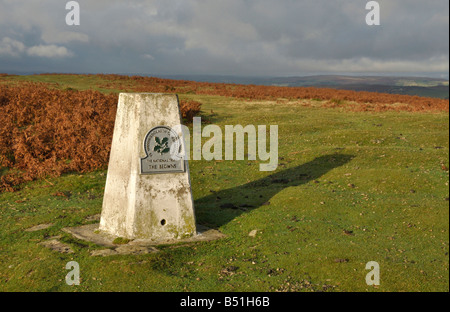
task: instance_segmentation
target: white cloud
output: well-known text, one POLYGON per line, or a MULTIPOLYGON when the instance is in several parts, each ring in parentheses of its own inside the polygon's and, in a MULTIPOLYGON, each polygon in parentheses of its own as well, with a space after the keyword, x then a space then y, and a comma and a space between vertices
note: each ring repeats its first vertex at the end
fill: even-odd
MULTIPOLYGON (((37 67, 46 65, 47 59, 79 56, 76 70, 103 72, 128 72, 132 71, 162 73, 205 73, 247 75, 301 75, 304 71, 315 72, 360 72, 395 71, 404 72, 449 70, 448 47, 448 2, 444 0, 425 1, 411 0, 406 5, 404 0, 381 0, 381 27, 368 27, 365 23, 366 1, 356 0, 234 0, 222 1, 200 0, 132 0, 128 1, 110 0, 81 0, 81 25, 73 27, 65 25, 65 1, 51 0, 0 0, 0 36, 9 39, 0 39, 0 56, 37 56, 43 60, 33 58, 15 66, 29 68, 31 63, 37 67)), ((72 65, 54 64, 56 70, 74 70, 72 65)))
POLYGON ((145 59, 151 60, 155 60, 155 57, 150 54, 145 54, 141 56, 145 59))
POLYGON ((25 50, 25 46, 22 42, 12 39, 8 37, 4 37, 0 42, 0 55, 4 56, 8 56, 17 57, 25 50))
POLYGON ((62 58, 69 57, 73 56, 73 53, 71 52, 66 48, 61 46, 51 45, 37 45, 39 46, 35 46, 28 48, 27 53, 30 56, 34 56, 46 58, 62 58))
MULTIPOLYGON (((418 62, 407 60, 387 60, 364 58, 355 58, 340 60, 330 60, 322 61, 311 59, 306 59, 296 60, 291 63, 293 67, 300 70, 311 71, 347 72, 364 73, 370 71, 375 73, 416 72, 449 72, 449 67, 448 56, 443 55, 439 57, 431 57, 422 61, 424 62, 418 62)), ((287 59, 286 63, 290 63, 287 59)))
POLYGON ((17 40, 12 39, 8 37, 4 37, 0 42, 0 56, 19 57, 25 53, 29 56, 41 57, 46 58, 59 58, 70 57, 74 54, 65 47, 54 45, 38 45, 27 48, 23 43, 17 40))
POLYGON ((76 41, 77 42, 88 43, 89 41, 89 36, 86 34, 80 32, 68 31, 59 31, 55 29, 55 30, 50 31, 50 30, 43 33, 41 37, 44 42, 49 44, 62 43, 66 44, 67 43, 76 41))

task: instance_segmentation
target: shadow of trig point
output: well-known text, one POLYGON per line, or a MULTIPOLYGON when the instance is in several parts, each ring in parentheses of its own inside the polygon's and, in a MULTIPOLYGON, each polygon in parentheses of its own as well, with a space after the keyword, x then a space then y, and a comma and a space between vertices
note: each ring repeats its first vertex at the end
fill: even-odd
POLYGON ((99 230, 104 233, 119 237, 135 240, 165 241, 183 239, 196 236, 197 232, 188 163, 183 157, 175 161, 171 155, 171 149, 178 148, 183 138, 183 132, 174 130, 181 124, 181 119, 177 95, 171 94, 136 93, 120 93, 105 189, 99 230))
POLYGON ((243 212, 247 212, 265 205, 270 204, 269 200, 287 188, 292 187, 298 187, 318 179, 334 169, 343 166, 351 161, 355 156, 353 155, 336 153, 332 154, 319 156, 310 161, 289 169, 281 170, 257 180, 252 181, 246 184, 233 187, 228 189, 224 189, 199 199, 195 201, 198 213, 208 217, 203 217, 202 221, 214 227, 220 227, 231 221, 243 212), (227 209, 228 213, 224 213, 227 209))

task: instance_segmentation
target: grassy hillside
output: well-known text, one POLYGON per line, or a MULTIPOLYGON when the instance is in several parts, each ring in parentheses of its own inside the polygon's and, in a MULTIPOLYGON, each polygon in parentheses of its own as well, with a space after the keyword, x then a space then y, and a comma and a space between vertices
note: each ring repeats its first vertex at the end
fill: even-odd
MULTIPOLYGON (((103 248, 76 239, 60 230, 64 227, 92 223, 100 213, 107 169, 81 174, 73 171, 57 178, 49 177, 24 184, 19 192, 0 192, 0 291, 339 291, 449 291, 449 163, 448 111, 419 112, 397 111, 363 112, 349 109, 345 102, 336 102, 331 109, 329 100, 298 99, 252 100, 227 96, 178 92, 181 99, 202 102, 202 119, 220 126, 242 124, 279 125, 279 166, 276 172, 259 172, 259 161, 189 161, 197 221, 201 224, 217 228, 228 236, 224 239, 212 242, 173 246, 159 246, 160 252, 152 254, 103 257, 91 257, 89 252, 103 248), (66 263, 73 260, 80 264, 82 282, 80 286, 70 287, 65 284, 66 263), (367 286, 365 265, 370 261, 378 261, 381 268, 381 285, 377 288, 367 286), (74 254, 61 254, 38 244, 54 236, 74 250, 74 254), (47 229, 31 232, 24 231, 39 224, 51 224, 47 229), (256 229, 256 237, 248 234, 256 229)), ((101 76, 15 76, 12 81, 58 82, 57 88, 94 89, 110 93, 133 89, 136 82, 128 81, 106 87, 101 76)))

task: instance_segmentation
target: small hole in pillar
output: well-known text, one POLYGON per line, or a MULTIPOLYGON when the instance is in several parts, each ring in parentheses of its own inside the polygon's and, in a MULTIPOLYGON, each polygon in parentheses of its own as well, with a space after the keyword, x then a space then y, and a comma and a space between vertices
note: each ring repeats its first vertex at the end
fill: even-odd
POLYGON ((161 224, 163 227, 166 223, 166 220, 164 219, 162 221, 161 219, 161 224))

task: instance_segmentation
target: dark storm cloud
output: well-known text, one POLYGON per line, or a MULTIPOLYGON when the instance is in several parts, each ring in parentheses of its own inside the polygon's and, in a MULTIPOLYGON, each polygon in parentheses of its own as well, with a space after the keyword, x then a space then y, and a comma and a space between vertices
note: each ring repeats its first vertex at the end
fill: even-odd
POLYGON ((367 1, 355 0, 227 0, 157 0, 153 1, 79 0, 81 7, 81 25, 72 27, 65 25, 65 1, 0 0, 0 70, 76 72, 124 72, 172 74, 297 75, 307 72, 448 72, 449 30, 449 3, 445 0, 420 1, 416 0, 380 0, 381 12, 381 26, 367 26, 365 22, 367 1))

